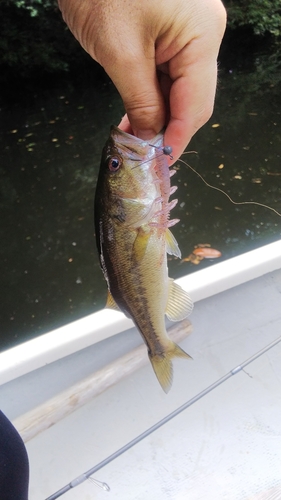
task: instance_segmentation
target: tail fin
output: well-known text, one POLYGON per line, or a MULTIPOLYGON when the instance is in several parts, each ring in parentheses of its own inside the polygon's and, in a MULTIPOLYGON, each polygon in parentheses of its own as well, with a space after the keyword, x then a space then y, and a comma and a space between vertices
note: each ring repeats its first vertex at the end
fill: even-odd
POLYGON ((153 369, 160 384, 165 393, 168 393, 172 385, 173 377, 173 367, 171 359, 176 357, 187 358, 193 359, 185 351, 181 349, 178 345, 171 341, 171 344, 167 350, 161 355, 153 355, 148 353, 153 369))

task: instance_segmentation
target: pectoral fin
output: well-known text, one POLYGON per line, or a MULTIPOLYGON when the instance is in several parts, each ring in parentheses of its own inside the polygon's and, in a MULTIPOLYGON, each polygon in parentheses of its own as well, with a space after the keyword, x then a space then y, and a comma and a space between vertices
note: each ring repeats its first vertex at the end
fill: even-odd
POLYGON ((191 313, 193 309, 193 303, 188 293, 182 289, 179 285, 175 283, 173 279, 169 278, 169 282, 168 299, 165 313, 170 321, 180 321, 187 317, 191 313))
POLYGON ((135 261, 140 262, 143 258, 145 254, 149 240, 150 236, 150 232, 146 232, 141 228, 139 228, 136 238, 133 245, 133 249, 132 256, 135 261))
POLYGON ((166 250, 168 254, 173 255, 179 258, 181 258, 181 252, 180 250, 177 242, 171 231, 167 228, 165 232, 166 250))

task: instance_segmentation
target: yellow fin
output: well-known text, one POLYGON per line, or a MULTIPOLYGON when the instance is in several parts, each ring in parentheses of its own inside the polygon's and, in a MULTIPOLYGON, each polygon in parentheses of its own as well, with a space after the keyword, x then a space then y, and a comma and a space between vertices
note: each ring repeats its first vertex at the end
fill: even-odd
POLYGON ((173 255, 179 258, 181 258, 181 252, 180 250, 177 242, 171 231, 167 228, 165 232, 166 250, 168 254, 173 255))
POLYGON ((187 292, 182 289, 179 285, 175 283, 173 279, 169 278, 169 282, 168 299, 165 313, 170 321, 180 321, 187 317, 191 313, 193 309, 193 304, 192 300, 187 292))
POLYGON ((116 303, 110 291, 108 291, 106 304, 105 307, 108 308, 115 310, 120 311, 120 309, 116 303))
POLYGON ((141 228, 139 228, 138 233, 134 242, 133 247, 133 258, 138 262, 140 262, 143 258, 145 254, 150 236, 150 232, 146 232, 141 228))
POLYGON ((178 345, 171 341, 169 349, 162 355, 154 355, 149 354, 149 358, 151 362, 153 369, 160 384, 165 393, 168 393, 172 385, 173 377, 173 367, 171 359, 175 357, 188 358, 193 359, 185 351, 181 349, 178 345))

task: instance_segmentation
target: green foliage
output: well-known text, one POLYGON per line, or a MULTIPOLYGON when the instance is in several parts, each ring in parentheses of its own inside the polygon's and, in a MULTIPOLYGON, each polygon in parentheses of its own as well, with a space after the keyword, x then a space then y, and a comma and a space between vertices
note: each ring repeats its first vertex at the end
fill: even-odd
MULTIPOLYGON (((0 79, 8 81, 19 76, 26 78, 45 74, 66 72, 71 68, 76 69, 88 64, 90 57, 86 55, 66 26, 57 5, 57 0, 0 0, 0 79)), ((281 28, 281 0, 224 0, 228 13, 228 26, 233 29, 243 26, 251 26, 254 34, 259 35, 270 33, 273 39, 280 40, 281 28)), ((95 66, 91 60, 91 68, 95 66)))
MULTIPOLYGON (((39 15, 40 11, 41 8, 48 9, 48 8, 56 6, 56 2, 55 2, 51 0, 16 0, 14 3, 17 8, 21 8, 26 10, 29 11, 31 17, 35 17, 35 16, 39 15)), ((11 2, 7 2, 5 3, 9 3, 11 2)))
POLYGON ((59 11, 56 0, 0 0, 0 64, 1 80, 5 79, 3 75, 28 77, 46 73, 55 73, 68 70, 71 64, 78 64, 84 56, 83 51, 80 46, 66 26, 59 11))
POLYGON ((281 5, 280 0, 225 0, 225 4, 228 14, 228 25, 230 28, 234 28, 242 26, 252 26, 255 35, 263 35, 268 32, 275 37, 279 37, 281 34, 281 5))

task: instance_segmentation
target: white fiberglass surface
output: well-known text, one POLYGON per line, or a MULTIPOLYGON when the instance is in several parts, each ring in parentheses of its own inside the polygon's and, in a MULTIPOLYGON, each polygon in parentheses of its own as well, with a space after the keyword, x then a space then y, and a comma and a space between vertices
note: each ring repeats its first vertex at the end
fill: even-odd
MULTIPOLYGON (((153 500, 164 499, 213 500, 247 500, 257 498, 268 490, 281 492, 281 342, 252 362, 134 447, 98 471, 94 477, 110 485, 111 491, 107 492, 87 481, 66 493, 61 498, 72 500, 76 499, 153 500)), ((31 469, 30 500, 43 500, 69 482, 101 461, 191 398, 239 365, 279 337, 281 333, 281 271, 279 270, 196 303, 192 316, 193 332, 180 345, 193 357, 193 361, 179 360, 174 363, 174 383, 169 395, 163 393, 149 364, 109 389, 69 416, 27 443, 31 469)))

